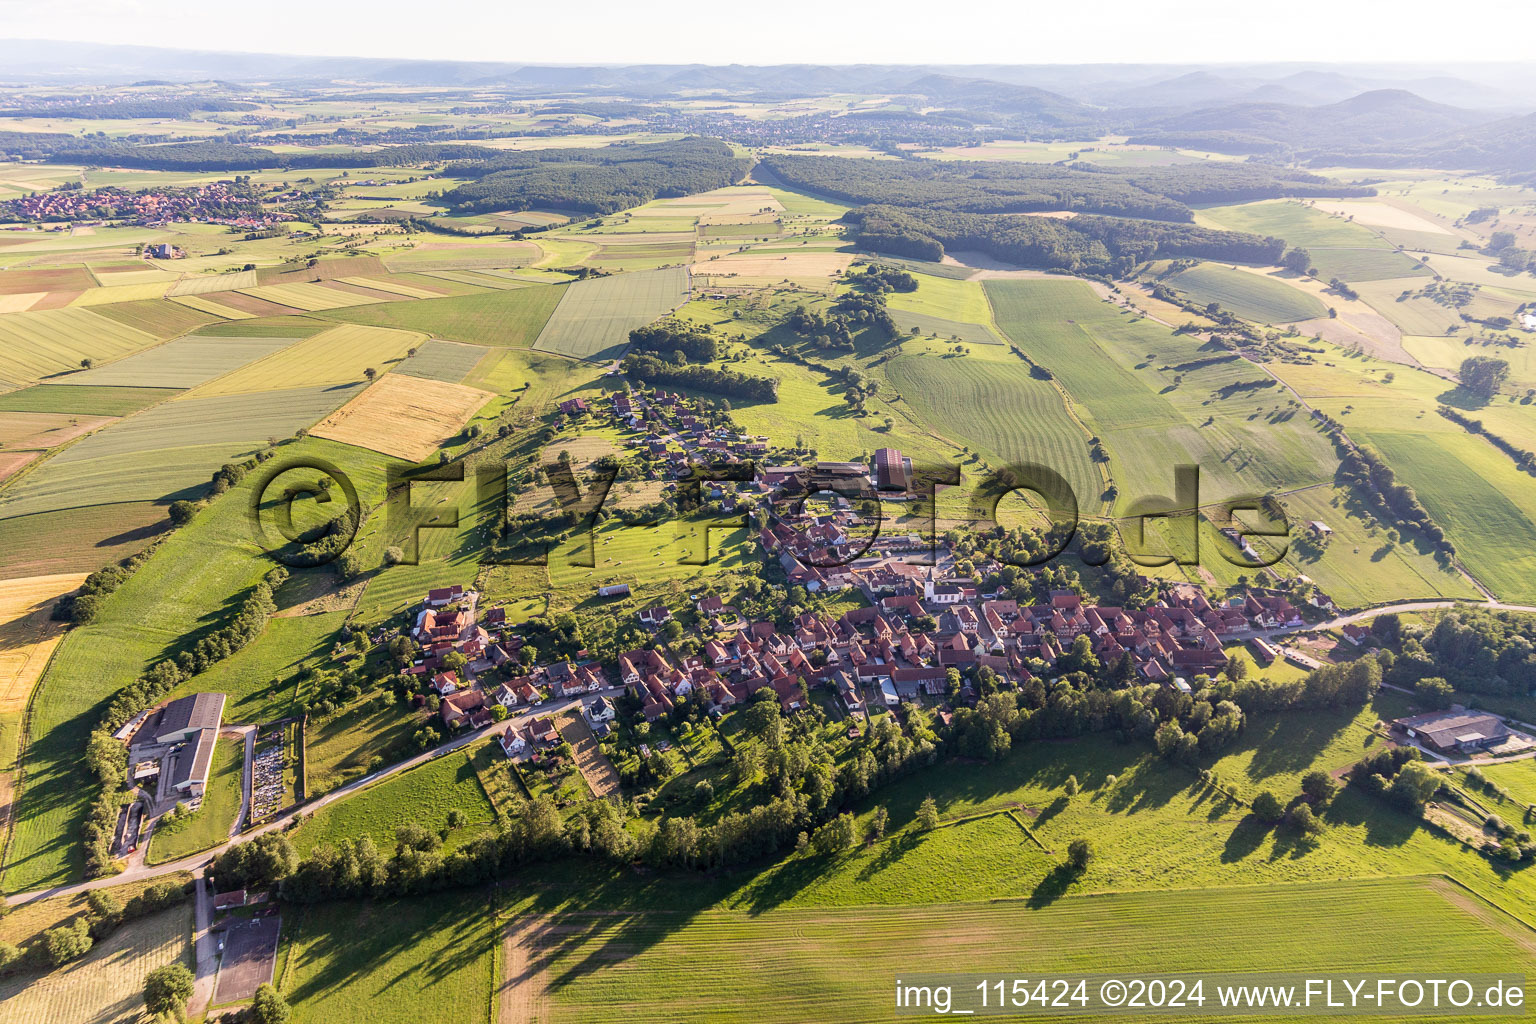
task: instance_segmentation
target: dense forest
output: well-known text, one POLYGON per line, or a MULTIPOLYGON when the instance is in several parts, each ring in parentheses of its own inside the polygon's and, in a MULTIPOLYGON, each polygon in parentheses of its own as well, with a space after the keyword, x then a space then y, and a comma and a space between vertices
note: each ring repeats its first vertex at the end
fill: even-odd
POLYGON ((1070 219, 970 214, 879 205, 849 211, 843 219, 853 226, 856 243, 868 249, 930 262, 941 258, 947 250, 980 251, 1000 260, 1025 266, 1092 274, 1125 275, 1138 263, 1151 259, 1188 257, 1263 264, 1277 263, 1285 246, 1280 239, 1165 222, 1081 215, 1070 219))
POLYGON ((770 155, 762 165, 788 185, 856 204, 882 204, 966 213, 1088 212, 1184 223, 1194 218, 1186 203, 1230 203, 1272 198, 1324 195, 1372 195, 1373 189, 1344 187, 1315 176, 1256 164, 1207 164, 1115 170, 1079 162, 1066 165, 1007 162, 860 159, 832 157, 770 155))
POLYGON ((466 212, 531 209, 549 207, 604 214, 643 204, 659 197, 680 196, 734 184, 750 169, 751 159, 736 156, 731 147, 714 140, 695 137, 669 142, 633 145, 619 144, 599 149, 551 149, 520 152, 498 152, 492 156, 454 162, 447 168, 451 175, 478 179, 445 193, 442 198, 452 208, 466 212))

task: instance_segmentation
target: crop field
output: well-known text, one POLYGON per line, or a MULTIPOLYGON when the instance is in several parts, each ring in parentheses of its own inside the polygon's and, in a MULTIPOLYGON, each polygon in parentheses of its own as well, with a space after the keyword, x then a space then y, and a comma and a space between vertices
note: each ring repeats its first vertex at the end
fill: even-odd
POLYGON ((169 339, 194 330, 216 320, 212 314, 198 311, 178 303, 162 299, 137 300, 93 307, 93 312, 162 339, 169 339))
POLYGON ((0 483, 19 472, 28 465, 38 459, 42 453, 34 451, 21 451, 17 452, 0 452, 0 483))
POLYGON ((565 291, 565 286, 542 286, 352 308, 327 312, 321 315, 332 320, 421 332, 436 338, 486 346, 520 348, 529 347, 545 327, 565 291))
POLYGON ((492 1002, 497 924, 487 893, 458 890, 415 899, 308 905, 286 913, 277 969, 279 990, 294 1007, 292 1024, 329 1024, 336 1021, 368 1020, 374 1024, 489 1024, 492 1002))
POLYGON ((20 713, 63 635, 63 624, 51 620, 51 611, 58 598, 75 590, 84 579, 84 573, 67 573, 0 581, 0 716, 20 713))
POLYGON ((78 415, 63 413, 18 412, 0 412, 0 450, 45 450, 65 443, 114 421, 114 417, 78 415))
POLYGON ((176 389, 103 387, 89 387, 55 384, 33 386, 19 391, 0 394, 0 411, 11 412, 96 414, 104 416, 124 416, 178 394, 176 389))
POLYGON ((256 270, 249 270, 222 274, 184 277, 171 286, 167 293, 167 297, 175 297, 201 295, 212 292, 227 291, 256 287, 259 283, 256 270))
POLYGON ((1145 496, 1171 493, 1173 464, 1194 463, 1201 467, 1201 501, 1212 502, 1228 497, 1331 480, 1336 466, 1336 457, 1306 421, 1271 388, 1230 391, 1262 379, 1258 371, 1234 360, 1190 370, 1177 368, 1210 355, 1195 339, 1175 335, 1151 321, 1139 320, 1101 301, 1082 282, 1042 280, 991 280, 985 284, 1002 329, 1024 352, 1050 369, 1072 397, 1076 413, 1108 447, 1112 477, 1120 492, 1118 507, 1145 496))
POLYGON ((1166 278, 1164 282, 1199 305, 1217 302, 1224 309, 1257 323, 1283 323, 1315 318, 1326 314, 1326 308, 1315 298, 1280 281, 1215 264, 1204 263, 1166 278))
POLYGON ((159 283, 145 284, 115 285, 107 287, 90 288, 73 298, 69 305, 75 307, 87 307, 126 302, 153 301, 160 299, 165 295, 169 282, 163 281, 159 283))
POLYGON ((55 374, 79 369, 81 360, 87 358, 100 362, 122 357, 154 344, 157 338, 113 320, 82 309, 60 309, 0 316, 0 388, 15 389, 55 374))
POLYGON ((411 461, 420 461, 439 448, 442 443, 463 428, 474 412, 496 395, 486 391, 424 377, 387 374, 312 429, 315 436, 355 445, 411 461))
POLYGON ((291 344, 294 339, 268 338, 213 338, 193 335, 186 336, 106 365, 55 378, 57 385, 162 388, 191 388, 223 375, 291 344))
POLYGON ((1066 477, 1083 509, 1095 509, 1105 485, 1091 460, 1087 432, 1070 418, 1060 395, 1050 383, 1033 377, 1023 361, 997 362, 966 358, 950 359, 904 354, 884 365, 890 381, 920 420, 947 437, 981 450, 999 466, 1033 463, 1045 465, 1066 477))
POLYGON ((164 499, 205 483, 213 471, 225 462, 263 446, 269 437, 283 438, 314 424, 356 393, 359 387, 323 387, 187 398, 163 404, 105 428, 62 451, 0 496, 0 518, 106 503, 164 499))
POLYGON ((192 930, 192 909, 190 903, 123 925, 79 960, 42 976, 17 975, 0 981, 0 1004, 10 1019, 55 1024, 117 1024, 125 1020, 138 1021, 142 1014, 144 977, 152 969, 179 961, 190 963, 189 953, 192 930))
POLYGON ((434 831, 445 827, 449 810, 459 810, 465 815, 466 825, 449 834, 448 846, 459 846, 494 826, 495 811, 472 765, 474 751, 482 744, 443 755, 371 786, 363 792, 326 806, 307 816, 301 826, 290 834, 296 848, 304 855, 315 846, 370 836, 381 851, 393 849, 397 827, 413 823, 434 831))
POLYGON ((164 508, 147 502, 97 506, 0 520, 0 580, 72 572, 88 572, 138 551, 168 526, 164 508))
POLYGON ((322 283, 296 282, 277 285, 266 285, 239 291, 239 295, 250 296, 269 302, 306 311, 314 311, 362 304, 383 300, 379 298, 368 298, 356 293, 331 288, 322 283))
MULTIPOLYGON (((257 314, 217 301, 205 294, 175 296, 167 301, 213 317, 236 320, 256 317, 257 314)), ((235 293, 218 292, 213 294, 219 296, 235 293)))
POLYGON ((96 282, 82 265, 58 269, 16 270, 9 271, 0 277, 0 294, 36 293, 54 291, 82 291, 94 287, 96 282))
POLYGON ((238 734, 225 732, 216 742, 206 790, 199 809, 190 816, 173 823, 160 822, 153 831, 145 863, 156 864, 168 862, 221 844, 227 840, 242 805, 244 750, 244 737, 238 734))
POLYGON ((708 278, 714 285, 727 286, 734 284, 775 283, 787 280, 813 287, 823 287, 847 270, 853 259, 850 253, 818 251, 758 255, 750 251, 743 253, 726 255, 694 263, 692 269, 693 275, 708 278))
POLYGON ((366 383, 364 370, 371 367, 382 374, 404 359, 407 351, 425 341, 423 336, 413 332, 350 325, 336 327, 305 339, 211 382, 197 390, 194 397, 230 396, 307 387, 328 388, 339 395, 342 389, 366 383))
POLYGON ((533 345, 534 349, 583 359, 598 360, 614 358, 627 343, 629 331, 644 325, 677 308, 686 300, 689 288, 688 273, 682 268, 638 272, 582 281, 570 285, 533 345))
POLYGON ((527 266, 538 261, 542 254, 540 246, 532 242, 500 242, 478 243, 428 242, 386 258, 385 265, 391 272, 400 272, 517 267, 527 266))
POLYGON ((409 298, 429 298, 438 297, 442 294, 401 282, 386 274, 377 276, 352 276, 336 279, 345 284, 351 284, 396 294, 409 298))
POLYGON ((1071 896, 1053 902, 1019 901, 903 907, 772 908, 754 911, 640 912, 614 917, 580 910, 540 917, 513 915, 508 931, 507 982, 525 991, 503 992, 503 1006, 528 1007, 532 1015, 511 1018, 578 1024, 638 1016, 662 1002, 677 1021, 888 1020, 892 979, 915 969, 911 951, 922 949, 922 972, 966 972, 981 962, 1024 974, 1056 971, 1166 974, 1187 971, 1341 970, 1402 969, 1444 970, 1452 961, 1474 971, 1496 961, 1506 970, 1522 969, 1532 955, 1515 925, 1440 880, 1424 878, 1202 892, 1071 896), (702 962, 721 964, 719 984, 702 991, 684 965, 702 962), (1401 916, 1422 907, 1427 925, 1399 937, 1401 916), (1029 935, 1028 951, 1015 949, 1020 934, 1029 935))
POLYGON ((395 368, 394 373, 452 383, 462 382, 490 349, 486 347, 434 340, 428 340, 419 351, 395 368))

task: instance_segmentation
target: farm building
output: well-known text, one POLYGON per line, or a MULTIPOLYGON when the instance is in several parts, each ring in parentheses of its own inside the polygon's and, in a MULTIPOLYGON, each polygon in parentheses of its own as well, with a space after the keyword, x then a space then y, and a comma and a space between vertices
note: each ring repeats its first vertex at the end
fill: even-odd
POLYGON ((906 491, 909 485, 912 466, 910 458, 904 457, 900 450, 892 448, 880 448, 875 452, 876 485, 878 489, 884 491, 906 491))
POLYGON ((1495 714, 1453 709, 1394 720, 1393 726, 1424 746, 1441 753, 1450 754, 1468 754, 1496 745, 1511 735, 1510 731, 1495 714))
POLYGON ((205 729, 217 730, 221 723, 225 697, 223 693, 200 693, 173 700, 149 715, 134 737, 131 745, 137 746, 149 743, 164 744, 189 740, 205 729))

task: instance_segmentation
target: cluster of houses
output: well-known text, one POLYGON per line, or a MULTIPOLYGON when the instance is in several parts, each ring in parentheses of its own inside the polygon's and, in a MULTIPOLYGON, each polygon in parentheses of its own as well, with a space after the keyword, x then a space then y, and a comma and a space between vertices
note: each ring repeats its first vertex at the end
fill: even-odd
POLYGON ((115 736, 127 745, 131 781, 150 797, 151 813, 160 813, 181 800, 197 806, 205 792, 226 698, 223 693, 198 693, 172 700, 141 713, 119 730, 115 736))
MULTIPOLYGON (((771 622, 723 624, 720 612, 731 611, 712 595, 698 600, 699 619, 710 623, 716 634, 697 655, 675 658, 656 648, 633 649, 618 658, 619 681, 640 699, 647 719, 661 718, 682 697, 702 692, 713 708, 728 709, 765 686, 777 694, 786 711, 798 710, 806 699, 802 683, 832 686, 852 713, 864 710, 864 694, 878 692, 886 703, 944 693, 950 667, 964 674, 982 666, 1017 684, 1032 678, 1031 667, 1053 669, 1082 636, 1104 665, 1128 659, 1139 679, 1187 688, 1186 676, 1219 672, 1229 660, 1224 645, 1262 631, 1303 625, 1301 613, 1284 596, 1253 590, 1224 603, 1212 603, 1200 589, 1190 585, 1169 586, 1155 605, 1141 610, 1092 605, 1073 592, 1054 592, 1048 604, 1024 605, 996 594, 982 595, 973 582, 940 579, 938 570, 889 558, 855 570, 871 603, 834 619, 806 612, 784 633, 771 622)), ((655 624, 657 609, 641 611, 641 623, 655 624)))
MULTIPOLYGON (((617 423, 645 433, 626 441, 629 448, 662 465, 662 471, 652 472, 653 476, 665 475, 675 479, 686 477, 695 463, 718 465, 744 462, 764 456, 769 452, 769 438, 759 435, 744 435, 727 426, 710 424, 689 399, 679 394, 659 390, 649 395, 638 392, 614 392, 609 398, 611 414, 617 423)), ((580 397, 561 402, 553 424, 558 428, 593 411, 589 402, 580 397)))
POLYGON ((70 189, 36 193, 0 204, 0 210, 9 217, 22 220, 71 221, 93 218, 119 220, 154 226, 173 221, 198 221, 236 226, 260 227, 276 221, 277 217, 262 210, 260 203, 248 190, 231 182, 214 182, 202 185, 134 191, 112 186, 95 189, 70 189))

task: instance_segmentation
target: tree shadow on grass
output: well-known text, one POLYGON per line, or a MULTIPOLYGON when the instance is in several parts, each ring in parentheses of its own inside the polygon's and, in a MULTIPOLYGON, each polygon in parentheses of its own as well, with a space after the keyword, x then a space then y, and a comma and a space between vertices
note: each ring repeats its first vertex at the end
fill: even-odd
POLYGON ((857 874, 858 881, 865 882, 871 880, 881 871, 896 864, 920 845, 923 840, 923 834, 912 832, 903 832, 881 844, 881 849, 878 855, 871 859, 857 874))
POLYGON ((1080 872, 1068 864, 1062 863, 1053 868, 1037 885, 1026 902, 1031 909, 1040 909, 1050 905, 1063 896, 1079 878, 1080 872))
POLYGON ((1250 813, 1240 821, 1229 836, 1223 848, 1221 859, 1223 863, 1233 863, 1243 860, 1256 852, 1270 833, 1270 826, 1250 813))

